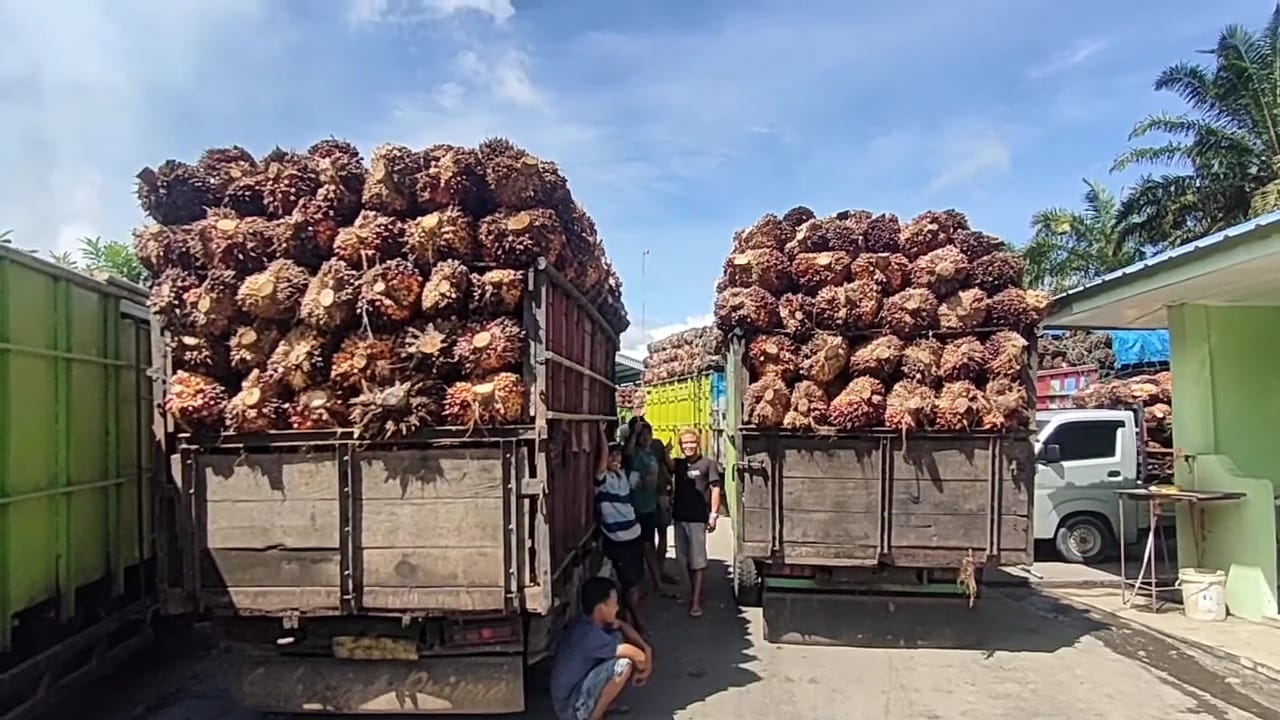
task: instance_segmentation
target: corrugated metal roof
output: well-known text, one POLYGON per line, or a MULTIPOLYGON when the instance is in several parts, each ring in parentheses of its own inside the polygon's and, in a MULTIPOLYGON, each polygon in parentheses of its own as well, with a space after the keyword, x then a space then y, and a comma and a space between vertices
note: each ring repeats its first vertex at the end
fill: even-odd
POLYGON ((643 361, 625 354, 618 352, 615 356, 615 364, 637 370, 643 370, 643 361))
POLYGON ((1056 305, 1062 305, 1085 293, 1124 278, 1149 270, 1214 246, 1232 238, 1247 234, 1266 227, 1280 221, 1280 211, 1276 211, 1218 232, 1102 276, 1084 285, 1056 296, 1054 300, 1056 305))

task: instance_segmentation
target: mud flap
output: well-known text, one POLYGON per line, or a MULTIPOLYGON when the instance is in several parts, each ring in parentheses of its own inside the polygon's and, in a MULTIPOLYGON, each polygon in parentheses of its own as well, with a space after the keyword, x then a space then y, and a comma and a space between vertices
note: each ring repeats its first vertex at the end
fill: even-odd
POLYGON ((368 661, 252 653, 226 649, 216 664, 225 675, 218 679, 245 708, 260 712, 329 714, 336 713, 417 715, 440 714, 497 714, 516 713, 524 711, 523 658, 514 655, 435 657, 411 661, 368 661))

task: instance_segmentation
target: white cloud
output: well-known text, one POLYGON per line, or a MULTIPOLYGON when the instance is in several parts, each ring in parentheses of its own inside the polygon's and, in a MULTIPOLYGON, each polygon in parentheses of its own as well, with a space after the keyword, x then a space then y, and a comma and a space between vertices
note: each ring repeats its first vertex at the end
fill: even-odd
POLYGON ((1006 138, 997 130, 989 128, 965 134, 961 137, 952 137, 939 154, 942 166, 931 179, 928 186, 929 193, 973 183, 984 176, 1008 170, 1011 162, 1012 150, 1006 138))
POLYGON ((456 58, 456 64, 460 72, 479 87, 486 87, 498 101, 526 107, 543 105, 544 99, 542 93, 534 84, 529 74, 530 57, 521 50, 509 49, 498 53, 492 58, 482 58, 478 50, 468 49, 459 52, 456 58))
POLYGON ((348 10, 348 20, 354 24, 377 23, 408 24, 431 21, 458 13, 473 12, 489 16, 496 24, 506 23, 516 12, 511 0, 351 0, 348 10))
POLYGON ((915 167, 927 172, 926 192, 935 193, 971 185, 983 179, 1007 171, 1011 166, 1016 128, 993 125, 977 119, 962 119, 934 127, 898 128, 872 139, 866 147, 867 169, 873 171, 880 167, 887 171, 915 167))
POLYGON ((1030 79, 1037 80, 1046 78, 1066 71, 1085 62, 1107 48, 1109 43, 1101 39, 1092 39, 1079 42, 1074 46, 1056 54, 1047 61, 1028 70, 1027 74, 1030 79))
POLYGON ((683 322, 672 323, 646 329, 641 327, 633 321, 632 326, 620 337, 621 352, 637 359, 643 359, 648 355, 647 344, 689 329, 708 326, 714 323, 714 314, 708 313, 685 317, 683 322))

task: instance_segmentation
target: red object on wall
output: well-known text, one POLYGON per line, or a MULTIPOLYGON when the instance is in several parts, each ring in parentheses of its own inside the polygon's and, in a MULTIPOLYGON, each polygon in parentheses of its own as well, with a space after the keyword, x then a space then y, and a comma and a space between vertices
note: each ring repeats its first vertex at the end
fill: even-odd
POLYGON ((1036 378, 1036 410, 1065 409, 1073 407, 1071 398, 1077 391, 1098 380, 1099 372, 1097 366, 1079 366, 1075 367, 1038 371, 1036 378))

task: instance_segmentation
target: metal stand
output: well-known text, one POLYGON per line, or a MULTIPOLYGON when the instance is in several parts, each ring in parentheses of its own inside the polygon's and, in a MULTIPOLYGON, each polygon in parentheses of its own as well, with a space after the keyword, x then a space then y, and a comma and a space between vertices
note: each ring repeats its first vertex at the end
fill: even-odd
POLYGON ((1165 544, 1164 534, 1160 524, 1159 501, 1153 498, 1145 500, 1148 513, 1148 532, 1138 576, 1132 581, 1128 579, 1124 521, 1125 515, 1124 509, 1125 495, 1118 497, 1118 509, 1120 541, 1120 570, 1122 585, 1122 601, 1126 607, 1131 607, 1140 594, 1150 593, 1150 610, 1155 611, 1160 606, 1159 593, 1177 589, 1177 585, 1160 585, 1157 555, 1163 553, 1166 570, 1170 566, 1168 553, 1165 544))

